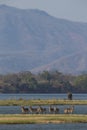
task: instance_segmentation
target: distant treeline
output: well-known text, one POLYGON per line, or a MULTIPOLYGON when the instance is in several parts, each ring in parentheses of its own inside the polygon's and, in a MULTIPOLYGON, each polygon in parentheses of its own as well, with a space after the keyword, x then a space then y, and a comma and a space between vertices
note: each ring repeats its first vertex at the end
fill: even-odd
POLYGON ((26 72, 14 73, 12 74, 0 75, 0 93, 65 93, 69 92, 78 93, 87 93, 87 74, 83 74, 78 76, 74 76, 69 74, 64 74, 57 71, 51 71, 53 72, 49 71, 51 72, 47 71, 44 71, 40 73, 36 74, 32 74, 32 73, 28 71, 26 72))

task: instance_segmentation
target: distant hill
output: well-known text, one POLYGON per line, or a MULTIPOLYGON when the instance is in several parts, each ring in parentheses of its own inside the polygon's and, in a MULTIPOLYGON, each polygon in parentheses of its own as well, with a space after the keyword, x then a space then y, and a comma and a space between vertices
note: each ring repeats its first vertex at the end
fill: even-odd
POLYGON ((87 71, 87 23, 74 22, 62 19, 54 18, 56 17, 51 16, 45 12, 40 10, 20 9, 4 5, 0 5, 0 73, 16 72, 21 71, 27 71, 37 72, 45 70, 57 70, 66 73, 78 73, 87 71))

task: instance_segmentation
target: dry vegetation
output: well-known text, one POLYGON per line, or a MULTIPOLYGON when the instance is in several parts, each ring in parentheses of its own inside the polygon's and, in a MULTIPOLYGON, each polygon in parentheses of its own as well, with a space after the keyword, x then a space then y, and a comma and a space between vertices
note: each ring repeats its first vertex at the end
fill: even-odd
POLYGON ((70 115, 64 114, 60 114, 54 115, 56 114, 51 115, 53 114, 48 114, 44 115, 44 114, 37 115, 33 114, 34 115, 28 114, 8 114, 2 115, 1 113, 0 118, 0 124, 31 124, 42 123, 46 123, 44 124, 49 123, 78 123, 76 122, 80 123, 84 122, 82 123, 87 123, 87 115, 83 115, 69 114, 70 115))
POLYGON ((87 104, 87 100, 64 100, 52 99, 44 100, 40 99, 34 100, 36 99, 30 100, 25 100, 21 99, 17 100, 11 99, 9 100, 0 100, 0 106, 18 106, 25 105, 23 106, 28 105, 51 105, 49 104, 53 105, 57 104, 58 105, 86 105, 87 104))

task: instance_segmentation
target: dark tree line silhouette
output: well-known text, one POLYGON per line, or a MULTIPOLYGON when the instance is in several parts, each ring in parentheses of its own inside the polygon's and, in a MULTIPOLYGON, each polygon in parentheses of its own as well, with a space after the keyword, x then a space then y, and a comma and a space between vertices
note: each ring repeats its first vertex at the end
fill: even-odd
POLYGON ((71 93, 73 92, 78 93, 87 93, 87 75, 85 74, 80 75, 76 76, 68 74, 64 74, 60 72, 56 71, 44 71, 40 73, 36 74, 32 74, 30 71, 26 71, 26 72, 13 73, 13 74, 0 75, 0 93, 68 93, 68 99, 72 100, 72 97, 71 93))

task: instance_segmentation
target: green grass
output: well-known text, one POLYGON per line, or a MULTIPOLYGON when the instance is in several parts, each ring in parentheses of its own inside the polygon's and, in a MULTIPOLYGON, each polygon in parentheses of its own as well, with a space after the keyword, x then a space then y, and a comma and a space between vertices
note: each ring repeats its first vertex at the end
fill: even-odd
POLYGON ((34 100, 26 100, 20 99, 22 100, 18 99, 20 100, 9 99, 11 100, 0 100, 0 106, 15 106, 28 105, 51 105, 49 104, 56 105, 54 104, 61 105, 87 105, 87 100, 64 100, 52 99, 48 100, 50 99, 46 100, 40 100, 42 99, 34 100))
POLYGON ((63 114, 55 114, 57 115, 53 114, 45 114, 47 115, 43 114, 38 115, 36 114, 32 114, 34 115, 28 114, 3 114, 5 115, 1 114, 0 115, 0 124, 30 124, 45 123, 43 124, 50 123, 87 123, 87 115, 83 115, 69 114, 70 115, 66 114, 67 115, 63 114))

